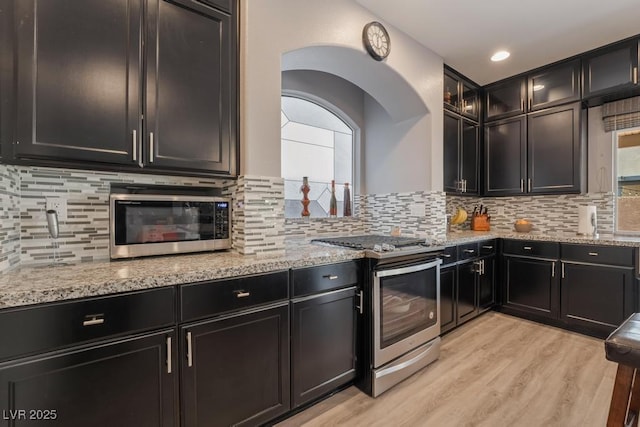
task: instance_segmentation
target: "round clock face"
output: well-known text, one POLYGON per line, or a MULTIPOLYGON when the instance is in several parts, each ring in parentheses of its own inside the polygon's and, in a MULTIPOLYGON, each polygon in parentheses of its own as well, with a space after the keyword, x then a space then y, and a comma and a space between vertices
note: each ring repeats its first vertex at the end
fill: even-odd
POLYGON ((390 39, 388 33, 382 24, 374 21, 364 26, 363 33, 363 41, 366 49, 371 56, 376 60, 381 61, 389 55, 390 49, 390 39))

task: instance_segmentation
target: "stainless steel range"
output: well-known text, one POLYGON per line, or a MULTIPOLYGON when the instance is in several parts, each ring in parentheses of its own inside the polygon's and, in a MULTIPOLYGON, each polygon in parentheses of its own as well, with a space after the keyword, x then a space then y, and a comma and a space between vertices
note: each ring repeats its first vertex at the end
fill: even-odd
POLYGON ((366 261, 362 308, 363 313, 360 331, 364 331, 359 342, 362 371, 357 384, 362 390, 375 397, 437 359, 440 353, 440 265, 442 261, 437 257, 442 253, 443 247, 433 245, 423 239, 387 236, 364 235, 360 236, 314 239, 319 243, 336 245, 365 251, 366 261))

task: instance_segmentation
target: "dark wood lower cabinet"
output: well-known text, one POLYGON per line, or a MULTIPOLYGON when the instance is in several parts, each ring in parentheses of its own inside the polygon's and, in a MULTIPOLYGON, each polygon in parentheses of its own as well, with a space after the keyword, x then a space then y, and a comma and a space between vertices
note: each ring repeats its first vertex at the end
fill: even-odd
POLYGON ((176 357, 175 331, 171 329, 150 334, 87 346, 70 348, 65 350, 7 362, 0 365, 0 408, 4 410, 0 425, 18 425, 79 427, 83 426, 164 427, 177 426, 178 367, 176 357), (23 410, 27 412, 10 412, 23 410))
POLYGON ((457 274, 456 266, 450 266, 442 269, 440 273, 440 309, 441 333, 446 332, 456 326, 456 282, 457 274))
POLYGON ((557 318, 559 310, 559 295, 558 282, 555 272, 556 261, 535 258, 504 256, 504 263, 504 306, 511 310, 523 312, 536 316, 553 319, 557 318))
POLYGON ((477 302, 476 267, 477 265, 475 261, 471 261, 458 265, 457 307, 457 320, 458 324, 466 321, 474 317, 477 313, 477 302))
POLYGON ((357 312, 356 307, 356 286, 336 292, 330 292, 292 302, 292 341, 291 345, 292 359, 292 406, 297 407, 323 395, 353 380, 356 375, 356 360, 355 353, 357 312))
POLYGON ((593 265, 563 262, 562 269, 561 319, 568 324, 574 326, 588 328, 605 336, 611 332, 635 311, 637 296, 637 286, 633 268, 593 265))
POLYGON ((289 302, 278 305, 184 326, 179 331, 184 350, 182 358, 182 417, 184 427, 241 425, 245 426, 260 425, 288 411, 290 407, 289 312, 289 302))

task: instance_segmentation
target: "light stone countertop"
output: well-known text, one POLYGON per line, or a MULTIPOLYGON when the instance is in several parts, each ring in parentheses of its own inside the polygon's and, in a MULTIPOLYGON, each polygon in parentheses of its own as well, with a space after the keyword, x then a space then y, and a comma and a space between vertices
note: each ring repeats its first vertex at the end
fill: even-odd
MULTIPOLYGON (((337 248, 309 243, 309 239, 287 239, 285 254, 267 257, 240 255, 229 251, 145 258, 112 262, 108 260, 53 267, 42 266, 34 267, 22 267, 8 272, 0 276, 0 309, 41 303, 139 290, 241 276, 346 261, 363 257, 363 251, 337 248)), ((448 246, 495 238, 506 238, 573 243, 640 247, 640 238, 631 238, 604 236, 596 240, 571 234, 559 234, 461 231, 448 233, 446 242, 436 242, 448 246)))
POLYGON ((94 262, 52 267, 47 266, 23 267, 10 271, 0 276, 0 309, 33 304, 146 289, 283 270, 294 268, 341 262, 363 257, 363 252, 312 244, 302 240, 292 240, 287 242, 287 247, 284 255, 267 257, 240 255, 229 251, 146 258, 111 262, 107 260, 94 262))

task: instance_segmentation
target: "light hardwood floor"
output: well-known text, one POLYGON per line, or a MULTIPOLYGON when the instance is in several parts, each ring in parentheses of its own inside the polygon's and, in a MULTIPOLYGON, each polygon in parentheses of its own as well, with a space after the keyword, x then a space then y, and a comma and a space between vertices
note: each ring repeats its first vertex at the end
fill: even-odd
POLYGON ((374 399, 351 387, 280 423, 278 427, 301 426, 309 427, 320 426, 517 426, 605 426, 617 364, 605 360, 603 341, 491 311, 462 326, 444 337, 440 359, 379 397, 374 399))

